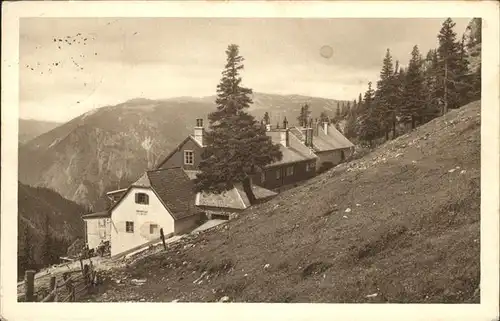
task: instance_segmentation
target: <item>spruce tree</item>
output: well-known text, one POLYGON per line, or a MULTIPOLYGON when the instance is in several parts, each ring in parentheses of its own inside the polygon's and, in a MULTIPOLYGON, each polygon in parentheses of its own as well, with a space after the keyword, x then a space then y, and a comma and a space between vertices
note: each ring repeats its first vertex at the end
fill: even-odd
POLYGON ((458 108, 461 102, 461 94, 466 83, 464 76, 466 72, 466 68, 464 68, 464 63, 461 51, 461 43, 456 39, 457 35, 453 29, 455 24, 450 17, 443 22, 442 27, 438 35, 439 46, 437 50, 438 54, 439 84, 438 92, 441 98, 442 104, 442 114, 446 113, 449 109, 458 108))
POLYGON ((29 229, 29 226, 26 224, 18 224, 18 226, 22 227, 22 237, 19 245, 23 245, 18 247, 18 275, 21 276, 26 270, 34 268, 35 261, 34 254, 34 245, 35 247, 33 236, 29 229))
POLYGON ((322 111, 320 114, 320 121, 321 123, 325 122, 329 123, 330 121, 329 117, 328 116, 325 111, 322 111))
POLYGON ((337 106, 335 116, 335 118, 337 121, 340 120, 341 115, 341 111, 340 102, 337 102, 337 106))
POLYGON ((382 131, 381 135, 385 135, 387 141, 389 137, 390 128, 395 126, 395 115, 397 94, 394 68, 391 54, 389 49, 387 49, 383 62, 382 69, 380 73, 380 79, 377 83, 377 89, 375 94, 375 98, 377 106, 377 112, 382 131))
POLYGON ((303 126, 306 127, 309 121, 309 119, 311 112, 308 104, 306 102, 302 107, 301 105, 301 110, 299 115, 297 118, 299 126, 303 126))
POLYGON ((373 147, 373 142, 377 137, 380 129, 378 117, 374 103, 374 91, 372 88, 372 84, 370 81, 368 84, 368 89, 365 93, 363 101, 363 105, 358 132, 358 135, 360 140, 368 143, 370 147, 373 147))
POLYGON ((403 95, 404 99, 401 108, 401 121, 406 124, 411 124, 411 129, 415 129, 417 120, 421 123, 424 115, 426 99, 425 100, 424 79, 422 68, 422 59, 417 45, 415 45, 412 50, 411 57, 404 82, 404 91, 403 95))
POLYGON ((270 123, 270 117, 268 112, 265 112, 264 117, 263 115, 263 120, 264 124, 269 125, 270 123))
POLYGON ((441 99, 439 95, 439 87, 440 89, 439 78, 440 80, 439 71, 437 51, 433 49, 428 51, 426 56, 425 61, 423 68, 424 79, 425 97, 425 108, 423 117, 422 122, 425 123, 439 116, 440 113, 439 106, 441 99))
POLYGON ((282 158, 282 154, 278 145, 274 145, 271 140, 266 134, 265 130, 246 110, 252 102, 250 97, 252 90, 241 85, 240 71, 244 68, 243 62, 244 58, 239 55, 239 49, 238 45, 230 44, 226 50, 227 60, 220 82, 217 87, 216 110, 209 115, 209 130, 206 134, 208 143, 202 155, 202 159, 199 166, 200 172, 195 180, 195 192, 206 192, 218 194, 233 188, 235 184, 241 183, 252 205, 256 200, 252 188, 251 177, 260 169, 269 164, 282 158))

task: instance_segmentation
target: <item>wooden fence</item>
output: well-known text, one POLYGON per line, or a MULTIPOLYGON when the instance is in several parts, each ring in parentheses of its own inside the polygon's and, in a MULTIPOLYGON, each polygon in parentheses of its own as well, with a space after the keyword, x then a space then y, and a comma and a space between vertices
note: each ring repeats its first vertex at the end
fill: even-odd
POLYGON ((50 280, 48 288, 42 295, 36 293, 35 290, 35 271, 29 270, 25 272, 24 285, 24 294, 19 296, 18 297, 18 301, 25 302, 74 302, 80 297, 84 295, 93 287, 99 283, 99 277, 90 259, 88 264, 84 264, 82 259, 80 259, 80 263, 81 269, 69 272, 62 273, 62 278, 56 279, 56 276, 50 276, 50 280))

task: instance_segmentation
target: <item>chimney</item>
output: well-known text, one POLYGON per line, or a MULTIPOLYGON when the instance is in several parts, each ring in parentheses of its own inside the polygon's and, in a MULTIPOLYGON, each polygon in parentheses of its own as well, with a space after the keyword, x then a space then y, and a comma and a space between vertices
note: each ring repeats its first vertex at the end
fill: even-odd
POLYGON ((328 124, 329 126, 328 122, 323 122, 323 128, 325 135, 328 135, 328 124))
POLYGON ((199 143, 202 146, 204 146, 204 134, 203 119, 199 118, 200 119, 196 119, 196 126, 194 129, 194 137, 195 141, 199 143))
POLYGON ((283 121, 283 128, 286 129, 288 128, 288 122, 286 118, 286 116, 283 121))
POLYGON ((289 147, 289 130, 290 129, 286 128, 280 131, 280 143, 285 147, 289 147))

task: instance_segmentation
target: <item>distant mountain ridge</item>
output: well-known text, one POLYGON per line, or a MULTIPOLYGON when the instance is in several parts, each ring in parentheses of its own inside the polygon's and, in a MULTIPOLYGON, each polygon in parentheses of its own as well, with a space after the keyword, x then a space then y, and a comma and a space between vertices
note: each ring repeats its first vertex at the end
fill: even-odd
POLYGON ((19 143, 25 143, 34 138, 55 128, 62 124, 58 122, 45 121, 30 119, 19 119, 19 143))
MULTIPOLYGON (((19 180, 27 185, 48 187, 56 191, 66 198, 86 206, 93 206, 104 192, 112 188, 122 188, 139 177, 144 170, 153 168, 162 159, 183 139, 191 132, 196 118, 206 118, 209 113, 215 110, 215 96, 198 98, 182 97, 158 100, 137 98, 112 106, 104 106, 88 112, 37 137, 20 147, 19 152, 19 180)), ((294 123, 302 105, 307 102, 311 107, 313 117, 318 117, 322 110, 332 116, 338 100, 294 95, 283 96, 273 94, 253 93, 254 104, 248 110, 259 119, 263 116, 265 112, 269 112, 273 123, 281 122, 285 116, 290 123, 294 123)))

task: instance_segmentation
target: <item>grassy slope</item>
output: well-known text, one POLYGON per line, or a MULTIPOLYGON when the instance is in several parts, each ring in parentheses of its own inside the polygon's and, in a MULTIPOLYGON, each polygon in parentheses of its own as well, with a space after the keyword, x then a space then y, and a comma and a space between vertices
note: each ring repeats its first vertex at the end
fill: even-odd
POLYGON ((109 300, 184 301, 215 301, 227 295, 231 301, 244 302, 479 302, 480 162, 480 102, 474 102, 433 121, 408 134, 388 143, 360 160, 341 165, 297 188, 284 192, 270 202, 256 206, 242 213, 239 218, 221 227, 171 246, 166 253, 156 254, 138 261, 125 270, 113 272, 113 277, 129 276, 120 286, 111 281, 103 289, 107 295, 97 294, 92 300, 109 300), (124 286, 132 277, 148 279, 143 286, 124 286), (204 271, 208 271, 200 285, 193 283, 204 271), (376 297, 365 297, 376 292, 376 297))

